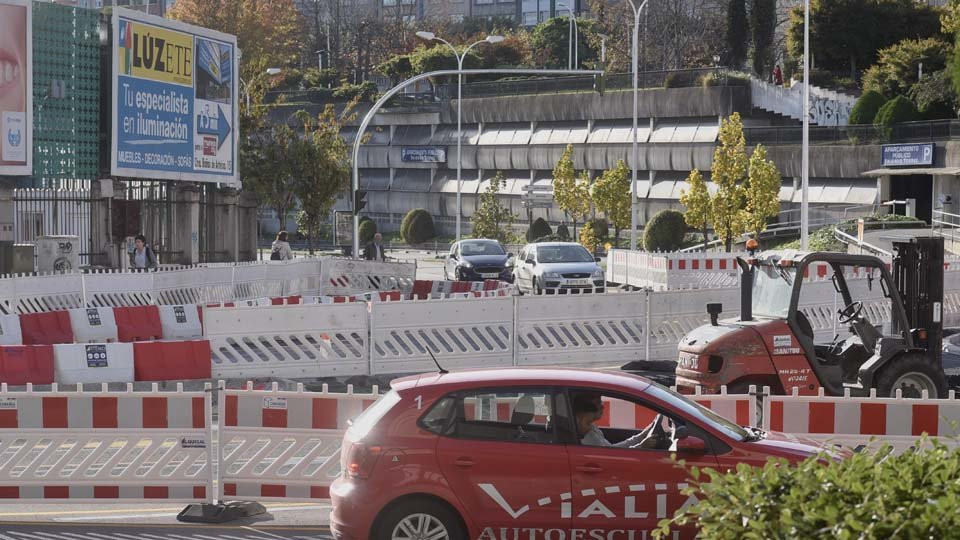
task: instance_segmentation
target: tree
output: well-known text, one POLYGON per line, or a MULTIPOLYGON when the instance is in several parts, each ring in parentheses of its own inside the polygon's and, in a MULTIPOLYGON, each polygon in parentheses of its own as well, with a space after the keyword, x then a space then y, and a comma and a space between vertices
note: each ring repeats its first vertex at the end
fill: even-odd
POLYGON ((749 163, 746 154, 742 122, 739 113, 734 113, 722 122, 718 138, 719 142, 714 152, 712 168, 712 180, 718 189, 711 201, 711 214, 716 234, 723 240, 727 253, 731 250, 733 240, 745 231, 741 210, 744 208, 744 183, 747 178, 749 163))
MULTIPOLYGON (((533 28, 531 39, 531 47, 537 57, 533 59, 537 65, 545 68, 564 69, 568 67, 570 42, 569 29, 570 20, 568 16, 552 17, 533 28)), ((591 41, 588 36, 596 33, 593 20, 577 18, 576 22, 578 29, 577 37, 578 59, 580 64, 595 62, 598 56, 597 50, 591 45, 591 41)))
POLYGON ((925 77, 945 68, 950 47, 946 41, 935 38, 907 39, 879 51, 877 62, 866 71, 863 78, 863 90, 868 91, 875 91, 886 96, 906 95, 918 79, 919 66, 922 62, 925 77))
POLYGON ((644 249, 649 252, 665 252, 676 251, 682 247, 687 227, 684 215, 675 210, 665 209, 657 213, 647 224, 644 230, 643 241, 644 249))
POLYGON ((585 182, 578 181, 572 160, 573 144, 568 144, 553 171, 554 199, 557 205, 573 221, 573 237, 576 237, 576 223, 588 215, 590 210, 589 181, 585 182))
POLYGON ((752 32, 753 50, 753 70, 761 78, 768 78, 772 70, 774 51, 773 49, 777 19, 776 8, 776 0, 752 0, 752 8, 750 14, 750 24, 752 32))
POLYGON ((766 149, 761 145, 757 145, 752 154, 749 163, 749 176, 745 191, 746 203, 746 208, 742 213, 744 225, 748 231, 753 233, 755 238, 758 238, 761 232, 766 229, 768 220, 778 215, 780 210, 780 201, 779 196, 782 183, 781 175, 776 166, 772 161, 766 159, 766 149))
POLYGON ((283 229, 287 216, 296 204, 295 190, 291 189, 297 179, 293 175, 286 159, 287 152, 299 137, 295 130, 283 123, 261 129, 243 139, 240 155, 241 167, 245 189, 249 189, 256 193, 261 204, 274 210, 283 229))
POLYGON ((746 9, 745 0, 730 0, 727 12, 726 42, 727 52, 727 62, 731 67, 738 68, 743 65, 747 57, 749 32, 749 24, 746 9))
POLYGON ((704 242, 704 251, 707 251, 708 239, 708 229, 712 212, 712 200, 707 185, 698 169, 692 169, 686 181, 691 189, 683 190, 679 200, 686 208, 684 219, 689 226, 697 229, 702 233, 704 242))
POLYGON ((510 230, 516 218, 510 211, 508 207, 503 206, 499 196, 500 190, 506 186, 506 180, 500 171, 491 179, 486 189, 479 197, 479 204, 471 219, 473 226, 473 233, 475 238, 483 238, 494 239, 502 243, 508 243, 511 236, 510 230))
POLYGON ((241 76, 247 81, 253 76, 255 67, 285 67, 294 64, 300 57, 303 46, 303 20, 293 0, 178 0, 165 16, 169 18, 212 29, 237 36, 237 47, 244 52, 240 66, 241 76))
POLYGON ((942 70, 924 78, 912 86, 908 96, 916 103, 922 117, 929 120, 952 118, 957 118, 957 94, 952 84, 948 70, 942 70))
POLYGON ((591 197, 598 210, 600 210, 613 225, 615 232, 615 243, 619 245, 621 229, 630 227, 632 216, 629 169, 623 160, 619 160, 614 168, 604 171, 600 178, 593 184, 591 191, 591 197))
MULTIPOLYGON (((856 80, 860 69, 873 63, 879 50, 908 38, 917 39, 933 37, 939 34, 941 25, 937 8, 911 0, 810 0, 810 31, 811 54, 816 60, 817 67, 835 72, 848 69, 850 77, 856 80)), ((791 13, 787 32, 789 53, 795 58, 803 57, 803 5, 799 4, 791 13)))

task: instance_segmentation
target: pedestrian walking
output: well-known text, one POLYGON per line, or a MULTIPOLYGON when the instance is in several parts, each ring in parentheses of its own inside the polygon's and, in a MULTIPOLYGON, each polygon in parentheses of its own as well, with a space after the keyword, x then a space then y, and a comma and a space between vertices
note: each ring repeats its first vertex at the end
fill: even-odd
POLYGON ((364 250, 364 259, 376 261, 385 261, 386 257, 382 242, 382 234, 377 232, 374 236, 373 241, 367 244, 364 250))
POLYGON ((135 269, 142 270, 156 269, 158 266, 157 258, 153 250, 148 246, 144 235, 140 234, 135 237, 135 244, 133 252, 130 253, 131 263, 131 267, 135 269))
POLYGON ((272 243, 270 260, 289 260, 293 258, 292 250, 288 241, 288 232, 282 229, 278 234, 275 241, 272 243))
POLYGON ((781 68, 779 65, 776 65, 773 71, 773 81, 775 85, 782 86, 783 84, 783 76, 781 68))

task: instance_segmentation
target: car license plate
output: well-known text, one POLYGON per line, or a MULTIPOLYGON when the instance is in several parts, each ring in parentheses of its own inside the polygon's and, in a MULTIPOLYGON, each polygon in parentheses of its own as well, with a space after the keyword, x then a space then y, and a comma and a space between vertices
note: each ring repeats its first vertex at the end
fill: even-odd
POLYGON ((487 279, 494 279, 499 277, 499 274, 495 273, 483 273, 482 272, 481 277, 487 279))
POLYGON ((572 279, 568 280, 568 285, 591 285, 591 283, 589 279, 572 279))

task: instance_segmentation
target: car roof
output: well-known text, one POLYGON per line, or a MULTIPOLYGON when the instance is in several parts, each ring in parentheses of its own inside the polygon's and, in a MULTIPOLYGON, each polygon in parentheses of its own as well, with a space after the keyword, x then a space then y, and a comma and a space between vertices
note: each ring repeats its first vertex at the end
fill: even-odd
POLYGON ((498 240, 494 239, 479 238, 477 239, 466 239, 458 241, 457 243, 479 242, 486 243, 495 243, 499 244, 500 242, 498 240))
POLYGON ((504 386, 543 385, 572 386, 627 386, 640 391, 650 385, 650 381, 644 377, 620 371, 573 368, 490 368, 486 369, 465 370, 446 373, 432 372, 395 379, 391 383, 392 388, 399 391, 415 387, 418 388, 445 387, 449 390, 463 388, 504 386))

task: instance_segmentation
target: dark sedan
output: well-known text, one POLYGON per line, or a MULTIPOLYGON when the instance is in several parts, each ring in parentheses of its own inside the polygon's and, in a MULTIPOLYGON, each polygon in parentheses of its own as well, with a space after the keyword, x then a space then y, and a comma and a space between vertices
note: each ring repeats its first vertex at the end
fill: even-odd
POLYGON ((514 255, 506 252, 502 245, 497 240, 479 239, 471 239, 457 242, 452 245, 444 266, 444 275, 446 280, 469 281, 479 281, 487 279, 496 279, 504 281, 512 281, 512 269, 507 267, 508 260, 514 255))

